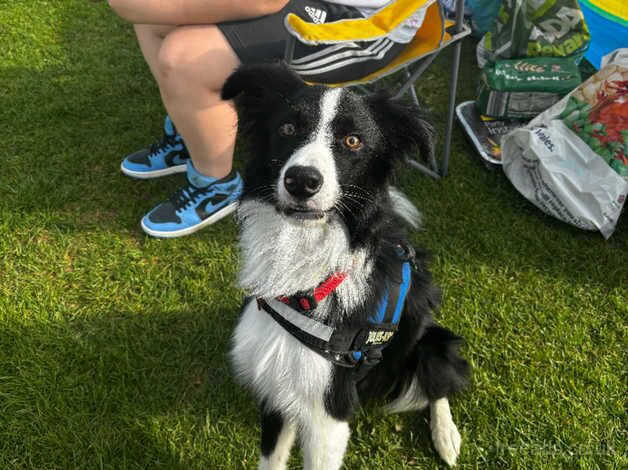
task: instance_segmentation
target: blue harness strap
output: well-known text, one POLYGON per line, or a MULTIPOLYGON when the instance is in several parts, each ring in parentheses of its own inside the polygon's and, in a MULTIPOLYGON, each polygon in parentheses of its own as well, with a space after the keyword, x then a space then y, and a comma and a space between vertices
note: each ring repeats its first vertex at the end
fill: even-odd
POLYGON ((399 321, 410 285, 411 279, 411 273, 412 267, 409 261, 402 262, 401 283, 393 287, 398 290, 396 297, 396 301, 391 310, 390 299, 390 281, 387 285, 382 298, 379 303, 378 310, 375 314, 369 317, 369 321, 374 324, 379 324, 388 322, 396 325, 399 321), (386 313, 392 313, 392 318, 386 313))

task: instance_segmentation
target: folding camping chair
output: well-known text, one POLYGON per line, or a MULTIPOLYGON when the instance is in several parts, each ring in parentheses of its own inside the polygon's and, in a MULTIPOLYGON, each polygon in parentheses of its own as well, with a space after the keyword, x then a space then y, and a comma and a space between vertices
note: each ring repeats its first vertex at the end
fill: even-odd
POLYGON ((454 45, 454 49, 443 155, 439 163, 434 156, 427 166, 414 159, 408 159, 407 163, 422 172, 436 178, 446 176, 448 169, 458 75, 461 51, 461 39, 470 33, 470 28, 463 24, 464 0, 456 0, 455 22, 445 20, 441 5, 436 0, 397 0, 366 18, 350 19, 322 24, 308 23, 292 13, 287 15, 284 22, 290 36, 285 53, 285 60, 288 65, 292 61, 296 40, 309 45, 334 44, 357 41, 372 41, 383 37, 420 9, 425 9, 424 21, 412 41, 392 62, 382 69, 356 81, 341 83, 324 83, 329 86, 363 86, 377 81, 398 72, 403 72, 404 78, 394 97, 399 99, 409 92, 414 102, 419 103, 414 87, 415 82, 445 47, 454 45))

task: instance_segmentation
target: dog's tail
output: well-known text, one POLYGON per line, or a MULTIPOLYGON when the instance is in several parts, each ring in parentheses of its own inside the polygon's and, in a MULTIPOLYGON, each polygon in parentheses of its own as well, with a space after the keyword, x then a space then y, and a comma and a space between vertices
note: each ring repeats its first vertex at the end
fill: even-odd
POLYGON ((411 201, 401 192, 393 186, 390 186, 388 190, 389 196, 391 200, 394 212, 413 228, 417 229, 421 222, 421 214, 411 201))

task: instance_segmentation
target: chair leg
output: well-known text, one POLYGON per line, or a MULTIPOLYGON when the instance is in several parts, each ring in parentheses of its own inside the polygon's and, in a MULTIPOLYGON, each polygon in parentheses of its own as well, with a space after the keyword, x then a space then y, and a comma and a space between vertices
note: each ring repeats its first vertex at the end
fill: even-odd
POLYGON ((444 146, 444 154, 441 163, 441 167, 439 172, 443 177, 447 175, 448 171, 448 167, 451 149, 451 140, 453 129, 454 114, 455 110, 457 85, 462 43, 460 41, 455 44, 450 84, 450 92, 446 128, 446 132, 444 146))
POLYGON ((290 35, 289 36, 284 52, 284 62, 289 65, 292 61, 293 59, 295 46, 296 42, 296 38, 294 36, 290 35))
MULTIPOLYGON (((420 105, 416 91, 414 86, 413 82, 409 89, 411 94, 412 99, 418 108, 420 105)), ((407 79, 411 79, 411 74, 409 68, 408 66, 404 67, 405 74, 407 79)))
POLYGON ((394 99, 398 99, 402 97, 410 88, 413 88, 414 83, 417 79, 431 64, 438 54, 438 49, 426 57, 410 76, 407 79, 398 92, 394 95, 394 99))
MULTIPOLYGON (((399 99, 408 91, 410 91, 413 101, 418 107, 420 104, 414 87, 414 83, 418 78, 431 64, 438 54, 436 50, 432 55, 426 58, 412 74, 407 66, 405 67, 406 81, 394 97, 394 99, 399 99)), ((439 176, 439 166, 434 154, 430 155, 429 168, 411 159, 407 159, 407 163, 422 172, 430 176, 438 178, 439 176)))
POLYGON ((436 179, 438 179, 442 176, 439 173, 422 164, 415 160, 410 158, 406 158, 405 162, 412 167, 417 170, 423 173, 436 179))
MULTIPOLYGON (((449 99, 444 148, 444 152, 439 173, 443 177, 447 176, 451 149, 451 139, 452 135, 456 100, 457 85, 461 54, 462 43, 459 39, 454 46, 450 85, 449 99)), ((464 0, 457 0, 456 5, 456 33, 460 32, 462 28, 463 17, 464 13, 464 0)))

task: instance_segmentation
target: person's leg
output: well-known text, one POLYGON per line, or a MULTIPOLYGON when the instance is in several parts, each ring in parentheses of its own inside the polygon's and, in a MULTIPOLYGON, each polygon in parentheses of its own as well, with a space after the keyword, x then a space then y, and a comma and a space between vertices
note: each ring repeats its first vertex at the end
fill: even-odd
MULTIPOLYGON (((164 133, 162 139, 148 148, 144 148, 127 155, 122 162, 120 168, 123 173, 133 178, 144 179, 149 179, 187 171, 187 163, 190 158, 189 153, 181 137, 177 132, 170 118, 166 116, 164 123, 164 133)), ((166 36, 174 30, 177 26, 167 25, 136 24, 134 27, 139 45, 145 60, 155 80, 159 77, 159 66, 158 62, 159 52, 166 36)))
POLYGON ((237 119, 233 104, 220 100, 220 88, 228 76, 239 64, 238 59, 220 31, 214 25, 188 26, 177 27, 158 25, 134 25, 139 45, 146 61, 160 89, 163 102, 179 133, 183 138, 196 169, 201 173, 218 179, 230 173, 234 147, 237 119))
POLYGON ((142 219, 142 227, 148 234, 159 237, 175 237, 190 234, 230 214, 235 208, 242 190, 242 181, 239 175, 231 170, 237 129, 237 117, 233 104, 220 99, 220 90, 225 80, 239 64, 237 57, 218 29, 211 25, 196 26, 180 26, 169 31, 163 39, 159 39, 159 30, 154 28, 145 34, 140 27, 140 44, 159 87, 164 104, 187 148, 192 161, 187 162, 187 183, 169 200, 157 206, 142 219))
MULTIPOLYGON (((180 26, 170 32, 161 43, 156 59, 151 66, 161 92, 162 99, 167 110, 184 140, 189 151, 195 168, 202 174, 216 178, 221 178, 227 175, 231 170, 237 127, 237 117, 233 103, 221 100, 220 91, 225 80, 239 64, 239 60, 218 28, 213 25, 180 26)), ((145 48, 149 49, 153 43, 148 43, 145 48)))

